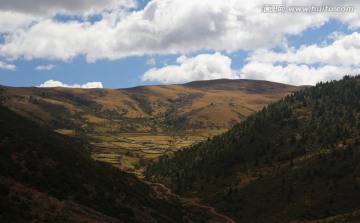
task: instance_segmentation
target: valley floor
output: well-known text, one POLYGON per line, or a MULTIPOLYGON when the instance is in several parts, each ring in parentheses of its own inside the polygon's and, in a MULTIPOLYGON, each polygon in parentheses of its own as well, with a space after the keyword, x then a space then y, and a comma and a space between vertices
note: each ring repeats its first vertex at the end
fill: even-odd
MULTIPOLYGON (((135 132, 131 133, 127 132, 123 133, 103 133, 89 134, 86 136, 90 138, 93 147, 92 154, 93 159, 110 163, 117 168, 126 172, 133 173, 141 179, 148 163, 152 163, 165 154, 169 154, 182 149, 195 143, 201 142, 220 134, 226 131, 226 129, 217 129, 213 130, 207 129, 198 129, 196 130, 188 130, 181 133, 149 133, 135 132)), ((65 129, 67 130, 57 130, 57 132, 68 135, 74 134, 74 131, 65 129)))

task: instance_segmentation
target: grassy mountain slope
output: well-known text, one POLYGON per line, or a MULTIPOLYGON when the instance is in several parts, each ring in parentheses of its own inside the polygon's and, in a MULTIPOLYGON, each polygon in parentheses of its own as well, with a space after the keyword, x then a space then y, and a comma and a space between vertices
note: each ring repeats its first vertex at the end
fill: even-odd
POLYGON ((147 86, 116 90, 106 89, 95 89, 37 88, 22 88, 0 87, 0 101, 12 110, 26 117, 52 126, 56 128, 65 128, 83 130, 87 132, 111 132, 115 131, 130 132, 162 132, 171 130, 212 128, 225 129, 271 102, 275 101, 289 93, 298 90, 298 87, 264 81, 238 80, 214 80, 210 81, 201 81, 180 85, 147 86))
POLYGON ((5 108, 0 105, 0 222, 27 222, 31 221, 44 222, 179 222, 182 218, 181 207, 176 204, 159 199, 153 190, 147 185, 140 181, 132 175, 119 171, 108 164, 95 161, 90 158, 86 143, 52 132, 50 129, 45 129, 5 108))
POLYGON ((288 222, 294 220, 304 221, 322 219, 331 219, 335 222, 359 221, 360 195, 360 76, 355 77, 346 77, 342 80, 319 84, 288 96, 252 115, 243 122, 234 126, 229 132, 175 153, 174 155, 161 157, 158 163, 149 166, 146 173, 147 177, 165 182, 180 193, 189 196, 195 196, 229 214, 240 222, 288 222))
POLYGON ((120 169, 141 176, 147 163, 152 162, 161 155, 170 153, 184 147, 222 133, 239 121, 268 104, 275 101, 289 93, 300 89, 297 87, 264 81, 240 80, 223 80, 199 81, 181 85, 145 86, 119 90, 101 89, 31 88, 20 88, 0 87, 0 102, 18 114, 55 129, 61 133, 86 137, 94 146, 92 157, 97 160, 108 162, 120 169))

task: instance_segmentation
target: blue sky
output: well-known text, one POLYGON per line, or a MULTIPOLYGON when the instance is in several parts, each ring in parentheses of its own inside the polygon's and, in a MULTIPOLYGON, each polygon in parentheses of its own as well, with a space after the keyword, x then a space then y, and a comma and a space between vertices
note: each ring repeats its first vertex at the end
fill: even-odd
MULTIPOLYGON (((54 6, 29 0, 29 5, 19 7, 8 0, 0 12, 1 19, 0 27, 0 84, 10 86, 39 86, 50 87, 55 85, 82 87, 89 86, 112 88, 125 88, 143 85, 183 83, 196 80, 204 80, 222 78, 232 78, 261 79, 297 85, 308 84, 340 78, 344 75, 359 73, 360 67, 358 55, 360 55, 359 12, 360 4, 353 1, 343 1, 340 6, 353 6, 354 11, 343 13, 328 12, 306 13, 262 13, 261 8, 265 1, 242 5, 241 1, 231 0, 227 3, 217 0, 211 2, 203 0, 196 1, 156 0, 149 1, 137 0, 105 0, 101 3, 94 1, 80 1, 75 5, 69 0, 54 6)), ((312 5, 311 1, 302 0, 295 3, 303 6, 312 5)), ((338 6, 337 1, 323 1, 328 5, 338 6)), ((272 0, 267 4, 279 4, 283 2, 272 0)), ((296 4, 289 0, 286 5, 296 4)))

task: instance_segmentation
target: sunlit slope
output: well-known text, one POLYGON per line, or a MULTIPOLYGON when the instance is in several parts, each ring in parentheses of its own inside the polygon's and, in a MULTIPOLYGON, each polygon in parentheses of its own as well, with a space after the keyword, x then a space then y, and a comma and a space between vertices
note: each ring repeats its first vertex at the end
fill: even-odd
POLYGON ((184 129, 226 129, 268 104, 275 101, 289 93, 296 91, 298 87, 264 81, 244 80, 213 80, 193 82, 181 85, 146 86, 127 89, 112 90, 108 89, 95 89, 39 88, 22 88, 0 87, 0 101, 12 110, 26 117, 57 128, 67 128, 83 130, 87 132, 109 132, 113 131, 128 132, 160 132, 184 129))

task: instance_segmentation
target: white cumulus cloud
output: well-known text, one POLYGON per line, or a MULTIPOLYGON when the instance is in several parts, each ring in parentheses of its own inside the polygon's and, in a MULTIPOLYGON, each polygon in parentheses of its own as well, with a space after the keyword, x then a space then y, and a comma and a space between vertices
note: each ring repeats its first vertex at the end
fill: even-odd
POLYGON ((49 71, 54 69, 55 67, 56 69, 56 66, 52 64, 47 65, 39 66, 35 67, 35 70, 42 71, 49 71))
POLYGON ((242 68, 240 72, 241 78, 246 79, 266 80, 270 81, 277 82, 294 85, 314 85, 321 81, 325 81, 341 79, 344 75, 355 74, 360 72, 359 68, 355 69, 347 67, 335 66, 328 65, 317 67, 306 65, 293 64, 281 65, 276 65, 269 63, 251 62, 242 68))
POLYGON ((137 4, 136 0, 104 0, 100 1, 94 0, 79 0, 75 1, 67 0, 62 1, 50 0, 29 0, 25 1, 17 0, 0 0, 0 33, 6 33, 10 34, 19 29, 27 30, 35 24, 40 23, 49 19, 54 19, 55 16, 59 15, 70 16, 70 19, 75 16, 80 17, 87 21, 90 16, 97 15, 107 14, 110 12, 117 12, 118 15, 126 14, 130 8, 135 8, 137 4))
POLYGON ((305 45, 298 48, 289 48, 283 52, 277 52, 267 49, 259 49, 251 53, 247 59, 248 63, 239 71, 242 78, 255 79, 262 79, 296 85, 313 85, 321 81, 327 81, 341 78, 345 75, 354 75, 360 73, 360 33, 354 32, 348 35, 336 33, 329 36, 330 39, 334 39, 333 44, 320 46, 315 44, 307 46, 305 45))
POLYGON ((283 62, 295 63, 299 64, 303 63, 308 64, 314 64, 318 63, 332 65, 339 65, 343 66, 360 65, 360 33, 356 32, 351 33, 353 34, 337 36, 337 38, 331 45, 325 46, 319 46, 315 44, 308 46, 303 46, 298 49, 292 48, 285 52, 278 52, 270 51, 266 49, 261 49, 253 52, 251 56, 248 60, 253 61, 258 61, 270 63, 283 62))
POLYGON ((7 62, 0 61, 0 71, 1 69, 5 70, 9 70, 13 71, 16 70, 16 66, 15 65, 6 63, 7 62))
POLYGON ((142 81, 158 81, 164 83, 180 83, 198 80, 202 80, 219 79, 223 78, 232 79, 239 77, 237 73, 231 69, 231 60, 230 58, 219 53, 212 54, 201 54, 190 58, 185 56, 181 56, 177 58, 177 65, 171 65, 163 67, 158 69, 152 68, 142 75, 142 81))
POLYGON ((79 84, 75 84, 71 85, 65 84, 59 81, 53 80, 49 80, 37 86, 38 87, 42 88, 57 87, 74 88, 103 88, 103 86, 101 82, 89 82, 81 85, 79 84))
POLYGON ((26 27, 32 23, 36 21, 38 21, 41 19, 37 16, 34 16, 21 13, 17 12, 7 11, 1 11, 1 8, 0 11, 0 18, 1 16, 0 23, 0 34, 3 33, 9 33, 14 32, 17 28, 26 27))
MULTIPOLYGON (((0 56, 16 59, 21 58, 29 59, 40 58, 48 58, 68 61, 79 55, 84 55, 90 63, 100 59, 107 59, 112 60, 132 56, 159 54, 173 54, 177 53, 184 54, 204 49, 210 49, 216 51, 234 52, 240 49, 247 50, 274 47, 282 43, 285 34, 291 34, 296 35, 311 27, 319 27, 331 19, 337 19, 355 27, 360 19, 359 13, 314 13, 310 14, 296 13, 261 13, 261 7, 264 1, 256 0, 242 4, 237 0, 196 0, 151 0, 143 10, 134 11, 126 13, 118 10, 105 11, 101 13, 101 20, 93 23, 75 20, 64 22, 47 18, 25 28, 20 28, 6 36, 5 44, 0 45, 0 56)), ((8 9, 21 7, 7 0, 8 9)), ((83 10, 86 1, 80 1, 79 6, 74 7, 83 10)), ((300 5, 299 1, 288 0, 287 4, 300 5)), ((72 3, 65 1, 61 7, 67 9, 72 3)), ((108 4, 97 3, 91 1, 88 6, 100 4, 104 7, 108 4)), ((43 4, 46 9, 52 5, 44 1, 39 6, 43 4)), ((302 0, 303 4, 314 4, 309 0, 302 0)), ((269 2, 281 3, 282 1, 269 0, 269 2)), ((352 2, 352 4, 360 7, 360 3, 352 2)), ((346 0, 340 4, 346 4, 346 0)), ((106 1, 111 4, 111 0, 106 1)))
POLYGON ((42 15, 40 16, 55 14, 83 15, 87 15, 101 12, 119 8, 123 8, 136 7, 136 0, 100 0, 102 1, 94 0, 64 0, 60 1, 56 0, 28 0, 24 1, 20 0, 0 0, 1 9, 0 10, 1 11, 19 12, 25 14, 42 15))
MULTIPOLYGON (((312 84, 316 81, 337 78, 343 74, 354 73, 359 70, 360 34, 355 30, 360 28, 360 2, 356 0, 319 0, 315 3, 311 0, 255 0, 244 3, 237 0, 150 0, 144 9, 134 10, 137 4, 135 0, 80 0, 76 1, 66 0, 62 1, 50 0, 0 0, 0 33, 5 39, 0 45, 0 59, 6 61, 21 59, 31 60, 42 59, 69 61, 78 56, 84 56, 89 63, 102 59, 114 60, 133 56, 179 54, 186 55, 196 52, 225 52, 230 53, 244 50, 250 53, 247 63, 241 70, 235 71, 231 69, 231 59, 219 53, 211 54, 202 54, 192 57, 180 56, 176 65, 166 65, 162 68, 153 68, 143 74, 142 81, 159 81, 165 83, 172 83, 219 78, 248 78, 253 77, 293 84, 312 84), (319 27, 334 19, 355 32, 349 35, 334 32, 331 37, 334 42, 329 45, 310 45, 297 48, 290 47, 282 52, 276 52, 270 49, 286 45, 286 35, 300 35, 306 30, 319 27), (332 6, 354 6, 355 11, 351 13, 333 13, 329 12, 315 13, 261 13, 262 4, 284 4, 291 6, 327 5, 332 6), (96 15, 97 21, 90 21, 90 15, 96 15), (66 15, 66 20, 58 19, 57 15, 66 15)), ((14 65, 0 62, 0 69, 16 70, 14 65)), ((157 63, 151 58, 146 63, 152 67, 157 63)))

